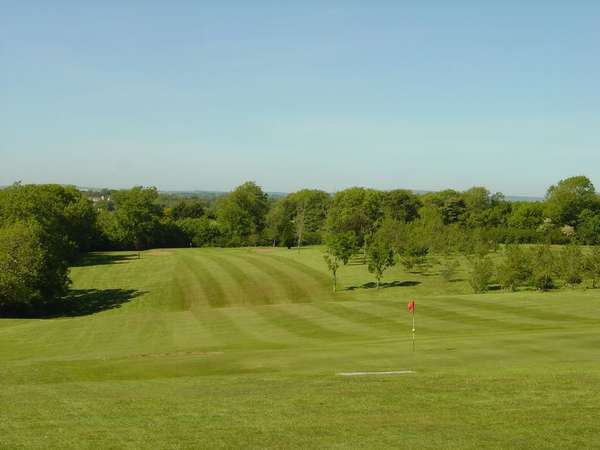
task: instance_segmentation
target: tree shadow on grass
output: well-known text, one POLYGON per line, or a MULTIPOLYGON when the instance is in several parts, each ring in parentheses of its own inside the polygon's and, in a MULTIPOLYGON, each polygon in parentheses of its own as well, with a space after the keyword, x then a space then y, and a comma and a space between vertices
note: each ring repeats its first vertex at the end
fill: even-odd
POLYGON ((76 261, 73 265, 75 267, 96 266, 101 265, 116 264, 120 264, 128 262, 128 261, 138 259, 138 253, 118 254, 92 253, 89 253, 84 255, 76 261))
POLYGON ((103 311, 117 308, 135 298, 145 294, 145 292, 132 289, 71 289, 63 298, 51 304, 40 305, 36 308, 30 306, 22 305, 8 309, 0 309, 0 318, 45 319, 49 319, 63 317, 73 317, 89 315, 103 311))
MULTIPOLYGON (((422 283, 418 281, 400 281, 396 281, 386 282, 380 282, 380 289, 386 288, 401 287, 405 287, 416 286, 422 283)), ((358 289, 372 289, 377 287, 376 282, 369 282, 359 286, 350 286, 345 289, 352 291, 358 289)))
POLYGON ((51 316, 56 317, 60 316, 71 317, 88 315, 116 308, 129 301, 144 294, 145 292, 132 289, 72 289, 53 309, 51 316))

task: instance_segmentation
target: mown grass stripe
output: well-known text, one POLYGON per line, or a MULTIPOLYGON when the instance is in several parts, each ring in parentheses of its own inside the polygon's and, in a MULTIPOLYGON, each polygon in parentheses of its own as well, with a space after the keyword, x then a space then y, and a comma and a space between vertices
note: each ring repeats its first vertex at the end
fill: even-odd
MULTIPOLYGON (((314 304, 315 307, 322 308, 323 311, 341 318, 350 322, 368 327, 382 333, 393 333, 393 335, 400 335, 410 331, 411 324, 411 320, 404 310, 397 310, 393 316, 386 316, 366 311, 365 308, 377 309, 378 304, 360 305, 336 302, 328 302, 314 304), (389 317, 397 317, 397 319, 393 319, 389 317)), ((419 333, 424 334, 431 334, 437 331, 435 327, 419 324, 419 333)))
POLYGON ((207 302, 212 308, 224 307, 229 305, 224 289, 220 283, 199 259, 192 259, 186 256, 182 259, 188 266, 193 277, 197 280, 207 302))
POLYGON ((459 312, 452 309, 436 306, 430 302, 421 302, 418 308, 418 315, 421 317, 430 317, 442 321, 454 323, 458 325, 467 325, 479 328, 502 330, 544 329, 548 326, 541 325, 517 323, 509 321, 504 321, 489 317, 484 317, 472 314, 462 311, 459 312))
POLYGON ((302 280, 301 286, 321 287, 322 283, 317 277, 311 275, 310 270, 303 270, 307 268, 310 269, 310 267, 303 264, 294 264, 297 262, 286 258, 280 258, 274 255, 266 254, 251 254, 249 257, 260 261, 264 264, 275 268, 278 272, 282 271, 298 282, 302 280))
POLYGON ((274 283, 280 287, 284 291, 286 298, 290 300, 293 303, 304 303, 311 302, 311 294, 305 289, 291 276, 289 274, 257 256, 237 255, 237 257, 252 265, 262 272, 273 279, 274 283))
POLYGON ((266 254, 264 256, 275 260, 286 265, 290 266, 299 271, 309 276, 314 279, 317 283, 328 287, 330 283, 330 279, 327 274, 316 269, 306 264, 300 262, 290 257, 283 257, 278 255, 266 254))
POLYGON ((197 278, 187 264, 180 259, 176 267, 176 271, 174 275, 173 284, 173 292, 178 298, 178 302, 182 311, 187 311, 191 309, 193 305, 196 292, 202 288, 197 278))
POLYGON ((324 302, 314 305, 322 311, 340 318, 341 319, 356 324, 368 327, 382 332, 389 331, 397 331, 402 326, 400 322, 389 318, 384 317, 365 311, 364 308, 355 308, 342 303, 324 302))
POLYGON ((227 348, 244 349, 269 348, 281 348, 283 345, 268 341, 263 340, 245 330, 234 320, 228 315, 225 309, 214 308, 216 309, 192 310, 193 314, 212 335, 220 344, 215 349, 227 348))
POLYGON ((279 306, 274 306, 270 307, 258 308, 254 310, 266 320, 276 326, 283 328, 292 334, 306 338, 323 340, 332 339, 347 339, 352 335, 325 327, 297 313, 290 311, 289 307, 279 306))
POLYGON ((166 320, 168 319, 167 314, 147 314, 141 324, 140 330, 139 331, 145 342, 145 345, 150 347, 155 351, 161 351, 172 347, 172 329, 167 325, 166 320))
POLYGON ((491 301, 475 301, 453 297, 448 300, 455 304, 484 311, 493 311, 509 315, 523 317, 528 319, 541 320, 562 323, 566 321, 598 325, 597 320, 566 313, 553 313, 546 310, 531 309, 524 305, 521 305, 517 307, 491 301))
POLYGON ((251 330, 251 332, 258 332, 260 337, 287 347, 291 344, 298 344, 302 339, 285 329, 265 320, 263 316, 257 313, 257 309, 263 308, 266 306, 257 306, 250 308, 244 308, 243 314, 243 318, 237 321, 238 325, 243 329, 251 330))
POLYGON ((183 256, 179 258, 177 270, 172 283, 176 284, 176 289, 183 297, 179 302, 183 311, 188 311, 197 306, 201 306, 202 299, 205 301, 205 306, 210 306, 207 293, 202 285, 202 276, 196 273, 199 269, 197 265, 193 270, 190 266, 190 260, 188 256, 183 256))
POLYGON ((251 277, 242 270, 239 266, 232 262, 230 256, 217 256, 212 253, 205 253, 203 256, 220 267, 223 271, 229 275, 239 288, 241 297, 241 303, 254 305, 263 304, 272 304, 273 300, 272 296, 263 284, 259 283, 257 279, 251 277))
POLYGON ((173 345, 178 349, 187 349, 191 348, 195 350, 199 349, 214 348, 218 343, 213 334, 209 332, 200 317, 202 311, 210 311, 209 307, 201 308, 197 308, 195 313, 190 310, 182 311, 169 314, 172 321, 173 345))

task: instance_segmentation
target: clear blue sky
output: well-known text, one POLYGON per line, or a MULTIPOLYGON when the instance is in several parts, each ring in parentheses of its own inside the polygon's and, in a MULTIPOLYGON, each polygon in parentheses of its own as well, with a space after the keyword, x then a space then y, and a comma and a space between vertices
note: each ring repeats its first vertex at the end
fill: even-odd
POLYGON ((465 188, 479 184, 507 194, 541 195, 549 185, 568 175, 586 174, 600 187, 600 2, 596 1, 362 1, 234 2, 0 1, 0 185, 15 181, 68 183, 86 186, 128 187, 137 183, 178 190, 198 189, 227 190, 246 180, 254 180, 270 191, 291 191, 305 186, 333 191, 356 184, 387 189, 401 187, 418 189, 465 188))

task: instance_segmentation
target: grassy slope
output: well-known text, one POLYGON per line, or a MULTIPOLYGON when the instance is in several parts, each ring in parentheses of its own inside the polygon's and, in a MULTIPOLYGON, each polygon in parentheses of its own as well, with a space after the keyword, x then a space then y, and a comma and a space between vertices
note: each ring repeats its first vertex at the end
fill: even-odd
POLYGON ((0 405, 0 447, 113 448, 339 447, 366 448, 533 448, 537 447, 578 448, 600 445, 597 418, 600 414, 600 291, 570 290, 544 294, 530 292, 471 295, 464 279, 445 284, 433 268, 428 275, 407 274, 395 267, 384 280, 398 285, 379 290, 360 287, 373 280, 362 265, 343 267, 339 280, 346 289, 333 297, 319 251, 189 249, 147 252, 140 261, 122 253, 91 258, 86 266, 72 269, 79 303, 100 306, 108 301, 123 302, 120 307, 78 317, 41 320, 0 320, 0 405), (408 368, 416 370, 416 375, 343 379, 335 374, 342 371, 396 370, 408 368), (408 298, 417 298, 418 348, 414 355, 410 346, 410 319, 405 306, 408 298))

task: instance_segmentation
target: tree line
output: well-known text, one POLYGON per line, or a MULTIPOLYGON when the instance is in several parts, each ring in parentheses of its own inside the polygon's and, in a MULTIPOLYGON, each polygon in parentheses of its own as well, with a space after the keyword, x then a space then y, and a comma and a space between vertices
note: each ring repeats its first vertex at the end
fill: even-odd
POLYGON ((478 293, 486 292, 494 285, 510 291, 515 291, 520 288, 525 287, 534 288, 541 291, 547 291, 557 287, 559 280, 564 286, 571 287, 579 285, 586 279, 590 280, 592 288, 596 288, 600 275, 600 246, 594 246, 588 252, 584 253, 579 245, 573 243, 563 246, 559 249, 553 248, 548 244, 528 247, 512 244, 505 246, 499 257, 495 258, 488 254, 479 254, 470 260, 469 282, 474 291, 478 293))
POLYGON ((359 247, 386 221, 394 221, 437 233, 441 230, 444 236, 478 234, 496 243, 543 243, 564 244, 575 241, 582 244, 596 245, 600 240, 600 198, 589 178, 581 176, 565 179, 550 187, 543 201, 509 201, 500 193, 491 194, 485 187, 475 187, 462 192, 451 190, 421 194, 402 189, 387 191, 358 187, 342 190, 332 195, 320 190, 306 189, 278 198, 271 198, 253 181, 242 184, 226 195, 208 198, 182 198, 161 195, 155 188, 138 187, 125 191, 114 191, 109 203, 98 207, 98 232, 94 241, 95 248, 108 250, 159 247, 217 246, 226 247, 269 245, 290 247, 324 243, 327 235, 352 231, 359 247))
POLYGON ((271 198, 255 182, 245 182, 228 194, 206 198, 166 196, 153 187, 135 187, 129 190, 103 191, 98 198, 74 188, 56 185, 14 185, 0 190, 0 311, 17 312, 53 309, 69 287, 68 268, 80 254, 93 250, 141 250, 156 247, 256 246, 261 245, 296 247, 313 244, 325 244, 325 261, 334 278, 338 269, 356 255, 362 258, 379 283, 384 271, 399 260, 408 267, 417 267, 425 261, 428 254, 460 252, 467 254, 481 253, 481 248, 502 244, 540 243, 547 244, 575 243, 597 245, 600 239, 600 198, 589 178, 578 176, 562 180, 548 189, 545 199, 539 202, 509 201, 500 193, 491 194, 485 187, 474 187, 465 191, 448 190, 421 194, 402 189, 383 191, 360 187, 349 188, 333 194, 313 189, 305 189, 277 198, 271 198))

